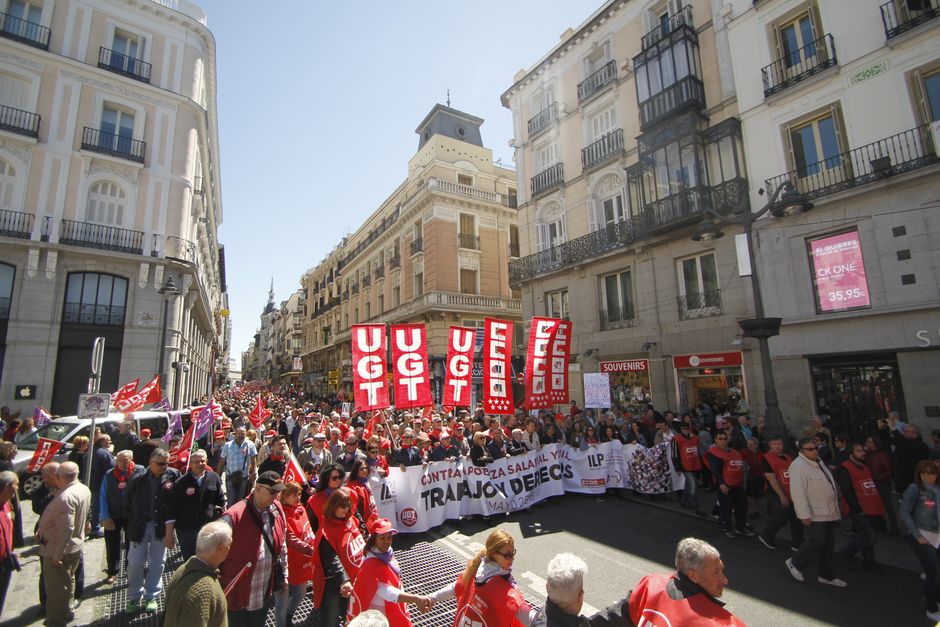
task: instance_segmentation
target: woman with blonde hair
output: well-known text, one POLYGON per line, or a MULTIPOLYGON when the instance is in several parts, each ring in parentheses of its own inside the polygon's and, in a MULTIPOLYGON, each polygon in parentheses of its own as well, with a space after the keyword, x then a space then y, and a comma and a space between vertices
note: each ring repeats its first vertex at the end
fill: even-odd
POLYGON ((469 561, 464 571, 455 583, 440 589, 431 596, 432 605, 438 602, 457 598, 457 610, 454 625, 474 624, 497 625, 509 627, 528 627, 538 613, 523 599, 521 591, 516 584, 511 571, 516 552, 512 535, 501 529, 496 529, 487 538, 484 549, 469 561))

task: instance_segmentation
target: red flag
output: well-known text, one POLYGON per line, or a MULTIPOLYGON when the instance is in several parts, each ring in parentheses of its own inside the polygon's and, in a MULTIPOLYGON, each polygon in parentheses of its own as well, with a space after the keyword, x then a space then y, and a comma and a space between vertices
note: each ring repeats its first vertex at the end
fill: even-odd
POLYGON ((185 469, 188 464, 190 454, 194 441, 194 429, 196 425, 195 419, 178 443, 176 447, 170 451, 169 464, 178 469, 185 469))
POLYGON ((383 409, 389 407, 389 397, 386 373, 386 337, 384 323, 374 325, 352 325, 352 343, 354 398, 356 407, 362 410, 383 409))
POLYGON ((392 358, 395 388, 395 408, 406 408, 423 407, 433 403, 430 386, 428 367, 426 330, 423 324, 391 325, 392 351, 392 358))
POLYGON ((566 320, 560 320, 558 327, 550 346, 550 367, 551 375, 548 388, 548 393, 553 404, 565 404, 569 402, 569 370, 570 351, 573 323, 566 320))
POLYGON ((551 318, 533 317, 531 323, 525 370, 525 386, 526 390, 525 405, 527 410, 549 408, 555 404, 549 391, 550 367, 550 347, 555 337, 560 320, 551 318))
POLYGON ((484 362, 483 401, 484 411, 489 414, 504 415, 510 415, 514 412, 511 383, 511 344, 513 325, 511 321, 490 318, 486 318, 484 324, 484 362))
POLYGON ((433 406, 430 405, 425 407, 422 410, 422 418, 427 419, 431 419, 433 415, 433 406))
POLYGON ((256 406, 248 416, 249 420, 254 428, 258 429, 271 414, 271 412, 265 408, 262 402, 261 396, 259 395, 256 400, 256 406))
POLYGON ((63 446, 64 442, 44 438, 40 437, 33 455, 27 467, 27 473, 36 473, 44 466, 53 459, 58 450, 63 446))
POLYGON ((126 414, 139 410, 146 404, 159 402, 162 397, 160 389, 160 375, 158 375, 141 389, 128 397, 115 401, 114 405, 117 410, 126 414))
POLYGON ((114 393, 113 392, 111 402, 113 406, 119 401, 126 399, 136 393, 140 379, 138 378, 133 381, 122 386, 114 393))
POLYGON ((283 480, 285 483, 289 481, 296 482, 302 486, 307 482, 305 474, 299 462, 292 452, 290 454, 289 460, 284 473, 283 480))
POLYGON ((445 415, 452 415, 453 409, 454 411, 454 406, 446 405, 442 405, 441 408, 441 412, 445 415))
POLYGON ((322 415, 321 417, 319 433, 329 436, 329 423, 328 419, 326 415, 322 415))
POLYGON ((448 350, 445 371, 445 380, 443 398, 443 405, 470 405, 472 385, 472 374, 473 354, 475 343, 475 329, 452 326, 449 330, 448 350))
POLYGON ((373 410, 372 414, 363 432, 363 436, 366 441, 370 439, 376 425, 382 417, 382 410, 373 410))

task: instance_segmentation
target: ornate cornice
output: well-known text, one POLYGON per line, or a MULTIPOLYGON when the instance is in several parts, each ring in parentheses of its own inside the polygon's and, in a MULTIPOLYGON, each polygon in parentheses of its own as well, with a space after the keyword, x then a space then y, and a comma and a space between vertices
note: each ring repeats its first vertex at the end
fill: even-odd
POLYGON ((83 84, 89 85, 101 90, 115 94, 138 101, 175 110, 180 106, 175 103, 148 95, 131 89, 123 85, 106 81, 79 73, 66 69, 62 69, 60 73, 62 77, 74 80, 83 84))

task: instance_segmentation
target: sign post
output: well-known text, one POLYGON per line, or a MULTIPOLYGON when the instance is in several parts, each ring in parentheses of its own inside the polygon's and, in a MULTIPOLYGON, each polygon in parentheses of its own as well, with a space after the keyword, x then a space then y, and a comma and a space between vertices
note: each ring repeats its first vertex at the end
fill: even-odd
MULTIPOLYGON (((97 336, 93 345, 91 365, 91 374, 88 385, 88 395, 98 395, 102 372, 106 338, 97 336)), ((89 445, 86 462, 84 483, 91 489, 90 481, 94 450, 94 441, 96 422, 96 418, 107 416, 110 404, 110 394, 104 408, 104 415, 99 417, 101 411, 100 407, 95 411, 91 411, 91 422, 89 436, 89 445)), ((79 408, 79 418, 86 417, 81 414, 85 407, 92 407, 80 399, 79 408)))

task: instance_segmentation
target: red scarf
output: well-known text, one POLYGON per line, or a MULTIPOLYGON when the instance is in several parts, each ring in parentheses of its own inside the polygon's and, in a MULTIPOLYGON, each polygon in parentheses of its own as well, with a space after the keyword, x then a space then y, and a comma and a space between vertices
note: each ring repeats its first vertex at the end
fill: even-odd
POLYGON ((126 485, 127 480, 131 477, 135 469, 135 465, 132 460, 131 462, 129 462, 127 470, 122 474, 117 465, 113 468, 113 473, 118 483, 118 488, 123 489, 126 485))

